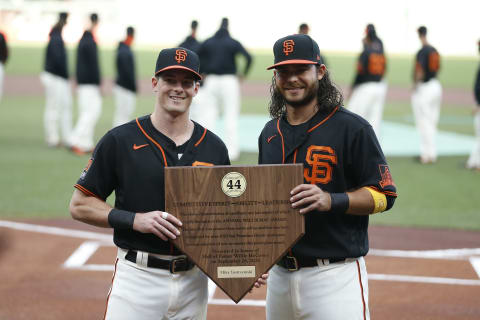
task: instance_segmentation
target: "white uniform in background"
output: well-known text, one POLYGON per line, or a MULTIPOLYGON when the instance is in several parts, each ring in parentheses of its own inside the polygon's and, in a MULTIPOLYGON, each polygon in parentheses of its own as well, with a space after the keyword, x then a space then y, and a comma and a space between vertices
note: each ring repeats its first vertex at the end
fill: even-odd
POLYGON ((42 72, 40 79, 45 88, 46 104, 45 103, 44 119, 45 137, 47 145, 53 147, 63 144, 65 146, 70 146, 70 138, 72 130, 72 94, 69 80, 47 72, 42 72))

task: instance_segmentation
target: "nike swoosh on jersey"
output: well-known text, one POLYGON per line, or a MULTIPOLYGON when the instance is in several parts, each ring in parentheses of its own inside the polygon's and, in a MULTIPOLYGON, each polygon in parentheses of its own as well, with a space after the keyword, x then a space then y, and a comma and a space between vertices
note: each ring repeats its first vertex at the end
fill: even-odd
POLYGON ((137 150, 144 147, 148 146, 148 144, 138 145, 134 144, 133 146, 133 150, 137 150))
POLYGON ((276 134, 272 136, 267 139, 267 143, 270 143, 271 140, 276 137, 276 134))

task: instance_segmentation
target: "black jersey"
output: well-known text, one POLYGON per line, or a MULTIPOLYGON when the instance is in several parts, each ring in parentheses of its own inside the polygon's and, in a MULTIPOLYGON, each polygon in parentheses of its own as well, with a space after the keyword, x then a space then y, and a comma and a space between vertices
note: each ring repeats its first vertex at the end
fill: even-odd
MULTIPOLYGON (((229 165, 230 163, 226 146, 216 135, 196 123, 192 136, 185 146, 178 148, 172 140, 155 129, 149 116, 145 116, 112 129, 99 141, 86 168, 75 186, 79 190, 90 196, 94 196, 104 201, 114 190, 115 194, 115 208, 140 213, 158 210, 165 211, 164 167, 171 166, 229 165), (179 153, 183 154, 179 159, 179 153)), ((120 248, 144 251, 153 253, 177 255, 181 253, 169 243, 152 234, 146 234, 131 230, 122 230, 114 229, 114 243, 120 248)))
POLYGON ((377 82, 381 81, 384 75, 386 68, 386 61, 382 42, 378 39, 369 44, 365 46, 357 61, 357 72, 356 76, 354 80, 353 86, 363 83, 368 82, 377 82))
POLYGON ((422 70, 424 76, 421 80, 422 82, 426 82, 433 78, 435 78, 440 68, 440 57, 438 52, 433 46, 429 45, 424 45, 419 51, 416 56, 416 61, 415 66, 416 70, 422 70))
POLYGON ((47 46, 45 58, 45 65, 44 69, 45 71, 63 78, 68 79, 67 55, 63 39, 61 33, 62 32, 60 28, 54 27, 49 34, 50 38, 49 42, 47 46))
POLYGON ((9 55, 8 48, 6 38, 2 32, 0 32, 0 62, 4 64, 5 64, 8 58, 8 53, 9 55))
POLYGON ((76 74, 78 84, 89 84, 100 85, 100 71, 98 55, 97 45, 93 35, 90 31, 85 31, 80 41, 77 49, 77 53, 76 74))
POLYGON ((121 41, 117 49, 116 60, 116 72, 117 70, 116 84, 123 88, 133 92, 137 92, 136 80, 135 65, 135 61, 133 53, 131 49, 128 45, 121 41))
MULTIPOLYGON (((296 126, 289 125, 285 118, 275 119, 268 122, 259 137, 259 164, 304 163, 304 183, 318 185, 321 189, 330 193, 341 193, 367 186, 387 195, 387 210, 391 208, 396 197, 396 189, 383 153, 372 128, 366 120, 340 106, 330 113, 318 112, 309 122, 296 126)), ((348 258, 364 256, 369 250, 367 229, 370 217, 331 212, 320 212, 314 211, 305 215, 305 235, 293 248, 293 254, 297 257, 334 258, 348 258)))

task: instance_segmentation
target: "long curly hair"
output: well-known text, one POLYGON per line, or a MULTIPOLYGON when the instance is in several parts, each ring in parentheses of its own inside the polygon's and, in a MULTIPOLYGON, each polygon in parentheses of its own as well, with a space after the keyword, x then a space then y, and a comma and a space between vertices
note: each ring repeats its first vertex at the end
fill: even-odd
MULTIPOLYGON (((328 112, 333 110, 335 107, 343 105, 343 95, 340 89, 331 81, 328 70, 325 70, 325 73, 321 80, 318 81, 317 98, 319 110, 328 112)), ((286 101, 281 93, 277 90, 275 76, 273 76, 270 88, 271 99, 269 105, 269 112, 272 119, 279 118, 286 114, 286 101)))

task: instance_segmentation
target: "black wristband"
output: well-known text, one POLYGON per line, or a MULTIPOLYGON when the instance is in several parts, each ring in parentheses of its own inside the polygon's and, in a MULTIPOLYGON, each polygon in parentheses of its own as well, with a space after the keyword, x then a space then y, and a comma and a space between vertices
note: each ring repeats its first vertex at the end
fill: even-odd
POLYGON ((332 193, 330 194, 331 198, 331 208, 329 212, 336 214, 343 214, 348 210, 349 206, 349 198, 347 194, 345 193, 332 193))
POLYGON ((133 212, 122 210, 117 209, 113 208, 109 213, 108 218, 108 222, 112 228, 117 229, 129 230, 133 229, 133 225, 135 216, 135 213, 133 212))

